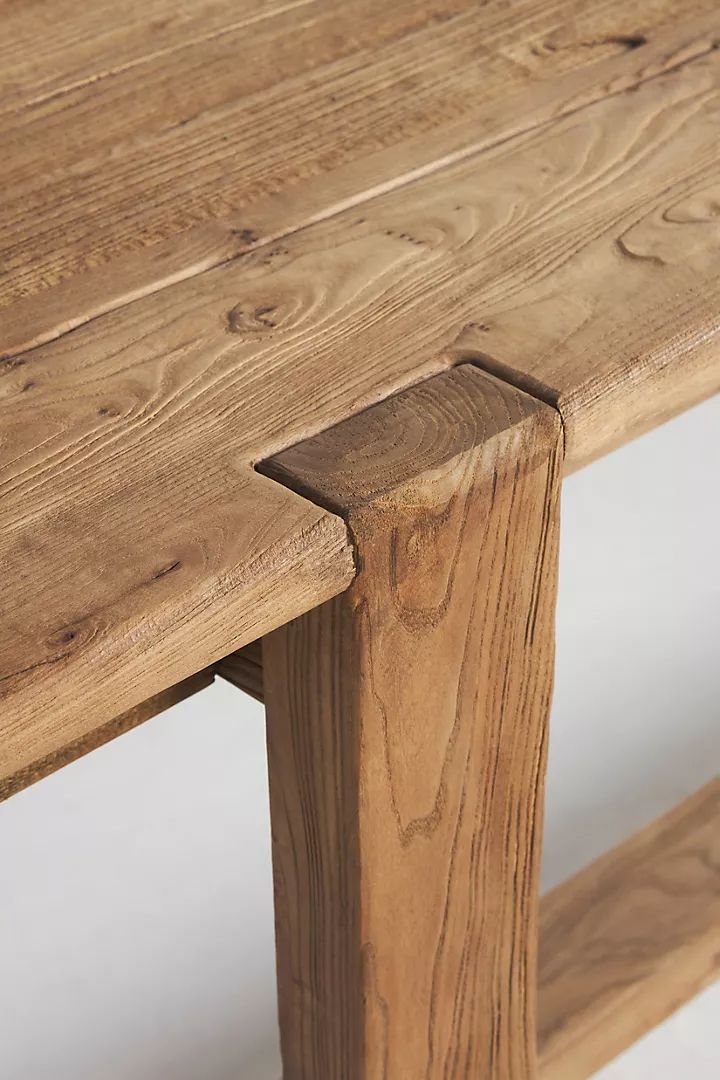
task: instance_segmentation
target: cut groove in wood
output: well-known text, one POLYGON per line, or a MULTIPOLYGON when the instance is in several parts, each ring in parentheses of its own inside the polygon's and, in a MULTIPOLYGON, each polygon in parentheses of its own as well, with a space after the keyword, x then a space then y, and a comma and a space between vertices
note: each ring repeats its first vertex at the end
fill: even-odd
MULTIPOLYGON (((50 5, 42 0, 14 9, 0 52, 18 77, 19 100, 0 117, 4 153, 3 290, 0 384, 0 778, 31 767, 151 696, 346 589, 355 574, 344 523, 252 472, 255 463, 465 358, 547 390, 566 421, 568 463, 578 467, 720 387, 720 280, 715 207, 718 184, 717 125, 720 73, 715 3, 645 0, 639 5, 522 0, 522 5, 445 0, 312 5, 317 18, 301 25, 290 7, 252 25, 243 65, 222 38, 187 55, 176 47, 203 37, 203 3, 188 23, 167 24, 168 0, 149 0, 142 13, 162 9, 157 65, 133 66, 148 42, 107 4, 72 6, 72 27, 106 25, 107 34, 78 34, 57 18, 59 36, 31 31, 50 5), (130 67, 93 87, 100 53, 130 67), (180 282, 178 276, 212 264, 216 256, 228 264, 180 282), (296 125, 293 112, 312 102, 312 124, 296 125), (299 66, 278 84, 278 55, 299 66), (137 90, 137 77, 158 96, 156 109, 137 90), (12 27, 34 47, 17 48, 12 27)), ((211 36, 243 12, 220 0, 206 26, 211 36)))
POLYGON ((55 771, 141 724, 211 684, 214 673, 212 669, 206 669, 154 696, 72 743, 65 746, 60 750, 0 780, 0 802, 49 775, 55 771))
POLYGON ((535 1075, 537 885, 548 706, 551 693, 561 431, 556 411, 466 364, 405 391, 263 463, 263 471, 345 517, 356 548, 358 575, 345 593, 264 638, 263 643, 275 889, 280 1024, 285 1080, 391 1080, 481 1077, 485 1080, 528 1080, 535 1075))
MULTIPOLYGON (((623 86, 643 55, 656 75, 661 57, 675 56, 673 74, 645 79, 637 91, 585 106, 587 87, 574 99, 577 110, 391 192, 227 264, 93 320, 54 341, 0 364, 0 611, 0 777, 28 767, 149 697, 344 590, 355 575, 344 523, 251 471, 256 462, 466 358, 549 388, 566 424, 568 462, 575 467, 702 398, 720 385, 720 281, 714 195, 719 182, 716 112, 720 101, 720 57, 705 19, 702 31, 670 16, 668 49, 643 26, 649 44, 608 58, 623 86)), ((277 196, 292 201, 315 186, 298 182, 277 196)), ((39 214, 31 220, 65 237, 56 220, 39 214)), ((463 102, 481 97, 486 89, 473 64, 476 93, 462 95, 463 102)), ((154 262, 153 245, 142 241, 137 256, 154 262)), ((69 273, 68 315, 78 280, 69 273)), ((49 288, 33 309, 49 312, 49 288)), ((143 214, 152 201, 127 198, 143 214)), ((87 272, 93 282, 109 280, 99 269, 87 272)), ((222 146, 243 162, 232 139, 222 146)), ((80 181, 74 172, 71 207, 80 181)), ((533 66, 532 45, 522 57, 533 66)))
POLYGON ((584 1080, 677 1009, 720 974, 720 779, 715 779, 677 807, 550 892, 541 903, 539 999, 539 1044, 542 1080, 584 1080))

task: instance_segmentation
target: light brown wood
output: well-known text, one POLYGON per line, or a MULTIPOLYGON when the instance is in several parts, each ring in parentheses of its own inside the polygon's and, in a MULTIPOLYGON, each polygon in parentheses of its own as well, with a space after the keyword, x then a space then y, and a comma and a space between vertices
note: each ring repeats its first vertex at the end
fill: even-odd
POLYGON ((10 614, 0 638, 2 775, 13 772, 327 598, 347 586, 353 574, 344 528, 334 517, 250 471, 254 462, 413 382, 468 356, 521 380, 514 363, 535 343, 549 374, 541 387, 532 364, 526 385, 556 401, 564 416, 571 464, 580 462, 709 392, 717 385, 717 248, 711 215, 700 212, 715 177, 719 53, 518 139, 344 214, 92 322, 5 364, 0 375, 2 609, 10 614), (676 257, 664 246, 669 229, 676 257))
POLYGON ((716 779, 663 817, 552 891, 541 904, 539 1016, 541 1074, 544 1080, 585 1080, 714 979, 720 971, 720 779, 716 779))
MULTIPOLYGON (((720 972, 720 779, 715 779, 689 798, 553 890, 540 902, 539 1011, 538 1036, 541 1080, 585 1080, 719 976, 720 972)), ((216 671, 246 692, 263 701, 262 642, 256 642, 223 661, 216 671)))
POLYGON ((212 669, 206 669, 145 701, 74 742, 66 745, 60 750, 0 780, 0 802, 42 779, 66 765, 141 724, 197 692, 208 687, 213 681, 214 673, 212 669))
POLYGON ((560 441, 559 417, 550 409, 467 365, 419 385, 264 463, 264 471, 347 517, 360 571, 349 591, 265 638, 263 645, 274 862, 280 1017, 285 1078, 366 1080, 446 1077, 529 1080, 535 1070, 537 888, 547 716, 552 682, 560 441))
POLYGON ((262 641, 255 641, 220 661, 215 668, 215 673, 229 681, 239 689, 248 694, 260 702, 264 702, 263 670, 262 659, 262 641))
MULTIPOLYGON (((471 359, 558 406, 565 424, 569 467, 577 466, 715 390, 718 385, 719 260, 714 211, 719 71, 716 15, 703 4, 540 3, 498 4, 377 4, 213 5, 206 36, 192 16, 156 8, 160 25, 144 36, 123 25, 97 34, 96 16, 70 15, 58 38, 42 36, 43 75, 20 48, 9 49, 14 105, 0 116, 10 219, 0 218, 10 303, 1 313, 0 400, 0 778, 13 774, 347 587, 354 573, 345 527, 335 516, 252 472, 255 463, 458 361, 471 359), (235 34, 258 49, 247 65, 225 58, 235 34), (292 54, 292 74, 277 82, 278 59, 292 54), (224 186, 231 159, 251 169, 224 186), (306 126, 295 123, 292 109, 311 99, 306 126), (206 73, 190 79, 188 57, 206 73), (147 274, 163 289, 149 296, 147 274), (272 154, 259 135, 272 131, 272 154), (107 68, 117 44, 118 70, 107 68)), ((12 12, 17 44, 34 34, 46 5, 41 0, 12 12)))
POLYGON ((409 178, 671 69, 709 48, 718 29, 713 0, 519 0, 396 0, 392 5, 380 0, 200 0, 180 8, 167 0, 76 5, 67 0, 36 0, 4 10, 0 62, 0 147, 3 159, 3 199, 0 208, 0 308, 4 325, 0 356, 17 353, 173 281, 187 277, 409 178))
MULTIPOLYGON (((38 529, 37 513, 22 496, 44 480, 30 465, 19 490, 8 483, 2 509, 4 533, 0 540, 2 632, 0 636, 0 781, 50 757, 179 679, 216 662, 229 652, 228 643, 244 644, 346 587, 355 573, 345 528, 340 520, 250 471, 244 476, 228 462, 205 468, 201 490, 191 464, 180 457, 154 463, 143 438, 128 452, 110 453, 104 469, 92 455, 93 438, 81 438, 60 489, 47 489, 47 529, 38 529), (99 499, 91 499, 91 533, 82 525, 87 512, 86 489, 102 482, 107 480, 99 499), (203 505, 204 527, 187 509, 203 505), (133 520, 146 523, 145 531, 129 528, 133 520), (98 559, 105 564, 105 573, 98 575, 98 559)), ((74 398, 79 412, 90 404, 79 391, 74 398)))
MULTIPOLYGON (((68 0, 0 1, 0 145, 3 167, 0 244, 0 795, 8 795, 204 684, 211 666, 263 698, 262 660, 238 649, 265 636, 282 1026, 287 1078, 529 1080, 535 1073, 536 886, 547 712, 551 679, 560 441, 568 470, 584 464, 720 388, 720 246, 718 242, 720 38, 716 0, 486 0, 216 0, 73 4, 68 0)), ((655 873, 668 882, 704 828, 691 810, 595 869, 602 893, 585 873, 546 905, 544 1068, 578 1069, 668 1008, 657 920, 631 925, 647 887, 644 856, 663 839, 670 845, 655 873), (593 953, 599 937, 623 944, 640 937, 643 955, 622 959, 623 993, 616 988, 617 964, 593 953), (631 901, 617 899, 620 877, 630 880, 631 901), (560 921, 576 919, 571 952, 560 921)), ((682 938, 669 949, 683 994, 699 983, 709 923, 690 903, 682 938)))

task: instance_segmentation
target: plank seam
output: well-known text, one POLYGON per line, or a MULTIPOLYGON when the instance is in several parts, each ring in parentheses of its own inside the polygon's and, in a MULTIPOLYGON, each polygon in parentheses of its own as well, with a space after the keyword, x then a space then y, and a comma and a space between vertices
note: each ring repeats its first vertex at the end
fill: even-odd
MULTIPOLYGON (((581 114, 590 108, 663 78, 673 75, 687 66, 700 62, 720 49, 720 38, 712 40, 707 47, 689 56, 682 57, 662 70, 645 76, 640 75, 631 83, 606 92, 544 120, 495 139, 467 145, 403 174, 399 174, 365 191, 359 192, 310 216, 307 220, 256 241, 250 240, 243 250, 223 257, 199 270, 175 277, 172 282, 149 286, 146 291, 127 300, 108 306, 66 330, 44 338, 33 345, 15 352, 5 354, 0 343, 0 363, 12 363, 51 343, 65 339, 111 313, 118 312, 147 297, 161 293, 179 283, 196 279, 223 266, 228 266, 251 254, 277 242, 302 233, 313 226, 330 221, 344 212, 370 203, 375 199, 399 191, 412 184, 440 173, 474 157, 478 158, 507 144, 549 127, 559 121, 581 114)), ((214 218, 209 220, 221 225, 222 219, 214 218)))
POLYGON ((7 108, 0 108, 0 116, 9 112, 21 113, 85 88, 150 63, 156 60, 218 39, 262 22, 266 22, 295 9, 313 4, 316 0, 291 0, 281 6, 270 11, 261 11, 251 17, 220 27, 213 31, 167 47, 161 48, 117 66, 108 68, 45 93, 41 92, 18 105, 11 105, 7 108))

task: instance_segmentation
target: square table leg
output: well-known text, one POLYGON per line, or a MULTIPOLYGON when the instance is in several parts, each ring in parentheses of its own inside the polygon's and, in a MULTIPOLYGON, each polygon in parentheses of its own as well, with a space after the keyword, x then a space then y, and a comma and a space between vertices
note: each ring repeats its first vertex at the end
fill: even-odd
POLYGON ((265 463, 262 470, 344 517, 355 545, 358 574, 349 590, 263 639, 273 842, 280 1022, 285 1080, 529 1080, 536 1072, 536 976, 539 857, 548 715, 553 675, 559 476, 563 434, 554 410, 470 366, 461 366, 391 398, 265 463))

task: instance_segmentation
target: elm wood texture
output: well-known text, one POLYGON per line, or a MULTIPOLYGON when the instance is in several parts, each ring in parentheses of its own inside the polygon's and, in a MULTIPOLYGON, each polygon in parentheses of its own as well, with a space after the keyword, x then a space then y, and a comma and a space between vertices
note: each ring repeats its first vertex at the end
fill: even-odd
MULTIPOLYGON (((584 1080, 714 980, 720 971, 720 779, 715 779, 688 799, 549 893, 540 903, 538 1034, 541 1078, 549 1080, 584 1080)), ((218 664, 215 672, 263 702, 262 642, 256 641, 218 664)), ((13 793, 0 789, 0 798, 13 793)))
MULTIPOLYGON (((139 431, 102 465, 93 460, 93 438, 79 439, 70 471, 61 463, 48 496, 46 530, 37 530, 37 508, 10 493, 3 495, 3 529, 20 531, 22 539, 9 558, 6 531, 2 539, 2 633, 0 637, 0 781, 57 753, 168 686, 220 660, 232 647, 252 640, 348 586, 355 572, 344 523, 255 473, 242 474, 226 461, 219 467, 207 462, 201 477, 183 454, 202 456, 202 447, 189 441, 170 460, 154 457, 139 431), (84 488, 89 477, 105 491, 85 520, 84 488), (189 502, 199 516, 185 514, 189 502)), ((42 466, 28 469, 24 492, 42 482, 42 466)), ((72 399, 81 406, 81 391, 72 399)))
POLYGON ((3 12, 3 40, 0 44, 0 146, 3 156, 3 199, 0 214, 1 355, 16 354, 148 292, 202 271, 412 177, 673 69, 711 47, 718 31, 715 0, 603 0, 491 0, 480 5, 470 0, 375 0, 268 3, 206 0, 180 9, 166 0, 83 5, 36 0, 3 12))
POLYGON ((112 0, 95 0, 91 10, 82 10, 70 0, 30 0, 21 6, 4 4, 0 62, 3 78, 1 111, 11 111, 110 80, 135 67, 147 75, 160 59, 180 52, 185 60, 194 50, 222 37, 235 57, 241 50, 244 62, 251 69, 249 86, 235 86, 231 98, 265 89, 271 80, 266 51, 271 44, 280 60, 274 77, 289 78, 356 53, 365 61, 365 50, 386 42, 402 45, 404 38, 431 25, 441 33, 445 23, 462 17, 465 32, 483 31, 487 37, 478 57, 485 60, 493 46, 500 56, 513 59, 529 75, 536 75, 548 61, 561 71, 584 64, 580 50, 593 50, 602 57, 640 46, 643 38, 668 22, 710 9, 709 4, 680 2, 673 7, 665 0, 640 3, 633 18, 612 0, 594 6, 557 0, 542 5, 533 0, 515 3, 515 20, 511 24, 504 4, 490 1, 474 12, 468 0, 421 3, 399 0, 394 16, 368 0, 359 0, 351 22, 340 5, 327 0, 202 0, 180 9, 174 0, 126 0, 121 16, 112 0), (288 49, 285 39, 291 31, 302 41, 304 57, 288 49))
POLYGON ((308 0, 201 0, 195 3, 178 5, 177 0, 124 0, 121 12, 114 0, 93 0, 92 5, 79 6, 71 0, 27 0, 21 4, 4 1, 2 10, 4 34, 0 41, 0 67, 2 71, 2 99, 0 111, 9 111, 38 104, 49 98, 65 95, 72 90, 110 80, 129 68, 140 67, 146 71, 162 56, 235 31, 251 32, 255 23, 306 5, 308 0))
MULTIPOLYGON (((494 369, 557 404, 565 420, 572 468, 712 391, 717 385, 717 222, 713 213, 718 67, 713 16, 693 18, 694 7, 655 3, 643 10, 645 44, 627 45, 586 35, 617 7, 564 5, 525 6, 527 36, 510 37, 508 13, 490 4, 483 9, 524 74, 528 117, 486 96, 482 65, 473 64, 476 94, 463 83, 462 101, 485 100, 486 119, 498 111, 492 132, 472 114, 459 116, 455 151, 413 126, 382 143, 383 163, 365 185, 347 181, 340 202, 401 181, 405 186, 340 213, 316 174, 278 190, 272 212, 318 194, 312 215, 332 217, 274 242, 260 229, 263 247, 87 322, 53 341, 8 358, 0 367, 0 772, 6 778, 347 587, 355 572, 345 527, 336 517, 253 472, 255 463, 464 358, 494 369), (451 154, 471 155, 453 167, 437 168, 451 154), (597 53, 606 59, 583 68, 578 56, 597 53), (436 171, 410 184, 407 176, 431 166, 436 171), (541 7, 555 20, 549 38, 541 7)), ((353 4, 363 61, 376 51, 388 60, 407 38, 412 72, 456 17, 423 29, 417 5, 402 4, 383 51, 353 4)), ((83 246, 55 213, 30 214, 31 194, 44 169, 28 174, 20 151, 56 156, 53 142, 24 132, 6 154, 8 184, 14 161, 27 197, 24 220, 83 246)), ((132 70, 148 85, 155 60, 121 60, 118 72, 67 76, 99 102, 132 70)), ((71 194, 54 178, 50 189, 74 206, 98 163, 125 160, 118 145, 69 170, 71 194)), ((40 119, 64 102, 65 138, 94 125, 69 124, 72 95, 54 90, 19 109, 40 119)), ((345 147, 355 123, 330 100, 329 69, 318 67, 331 136, 345 147)), ((103 173, 106 188, 93 194, 93 214, 83 213, 82 235, 91 246, 107 229, 86 227, 125 185, 103 173)), ((94 247, 82 280, 109 280, 100 252, 94 247)), ((161 213, 161 194, 148 190, 131 205, 161 213)), ((163 262, 148 232, 133 257, 163 262)), ((49 288, 25 299, 41 312, 51 308, 49 288)), ((306 220, 309 202, 299 215, 278 219, 279 234, 306 220)), ((83 291, 78 276, 68 279, 67 313, 83 291)), ((136 147, 149 162, 151 142, 138 127, 136 147)), ((358 180, 367 159, 359 152, 347 165, 358 180)), ((306 71, 289 80, 293 92, 314 81, 306 71)), ((255 89, 255 123, 270 99, 255 89)), ((134 217, 122 224, 131 247, 137 236, 134 217)), ((202 172, 202 154, 188 141, 188 155, 202 172)), ((71 65, 90 55, 78 29, 79 50, 71 65)), ((413 82, 391 111, 416 94, 413 82)), ((271 31, 274 15, 251 24, 271 31)), ((297 129, 286 96, 282 115, 297 129)), ((176 56, 170 42, 158 58, 176 56)))
POLYGON ((284 1070, 287 1080, 466 1077, 527 1080, 535 1074, 537 891, 548 708, 551 696, 561 430, 556 412, 468 365, 419 385, 269 460, 263 470, 345 515, 356 549, 359 572, 349 591, 269 635, 263 642, 278 958, 279 1009, 284 1070))
POLYGON ((545 896, 541 906, 540 951, 540 1017, 539 1032, 541 1076, 550 1080, 584 1080, 711 982, 720 973, 720 779, 715 779, 673 810, 545 896))
POLYGON ((262 703, 264 702, 262 653, 262 641, 255 641, 220 661, 215 667, 215 672, 241 690, 262 703))
POLYGON ((14 623, 2 641, 3 733, 12 772, 133 706, 132 687, 143 699, 346 587, 353 573, 341 524, 285 491, 271 493, 252 463, 465 356, 490 366, 505 356, 496 344, 516 326, 519 348, 528 310, 548 364, 565 357, 556 382, 571 389, 560 395, 573 465, 711 390, 717 381, 714 224, 699 212, 715 162, 715 113, 720 53, 605 102, 367 204, 362 218, 354 210, 101 318, 3 365, 0 425, 4 439, 2 525, 3 584, 14 623), (583 378, 600 445, 583 426, 583 378), (593 331, 603 364, 587 364, 593 331), (679 263, 662 248, 670 229, 679 263), (76 634, 66 649, 55 642, 66 633, 76 634), (574 336, 580 344, 567 360, 574 336))
POLYGON ((0 802, 49 775, 60 768, 141 724, 197 692, 211 685, 214 675, 212 669, 206 669, 145 701, 73 743, 66 745, 60 750, 5 778, 0 781, 0 802))

